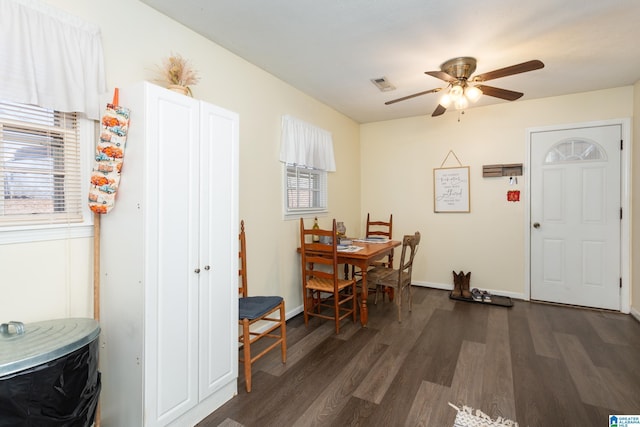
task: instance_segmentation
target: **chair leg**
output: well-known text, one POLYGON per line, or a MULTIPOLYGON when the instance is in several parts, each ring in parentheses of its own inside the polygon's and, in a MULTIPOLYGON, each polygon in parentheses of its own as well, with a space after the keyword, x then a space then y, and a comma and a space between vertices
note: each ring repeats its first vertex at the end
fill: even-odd
POLYGON ((340 317, 339 296, 339 292, 334 292, 334 308, 335 326, 335 330, 336 334, 339 334, 340 324, 340 317))
POLYGON ((353 318, 353 322, 356 323, 357 321, 357 309, 358 305, 357 300, 357 287, 355 281, 352 285, 352 293, 353 297, 352 301, 353 315, 352 313, 353 318))
POLYGON ((251 366, 250 337, 250 328, 248 319, 243 319, 243 344, 244 366, 244 370, 246 386, 247 393, 251 392, 251 366))
POLYGON ((282 364, 286 363, 286 329, 285 310, 284 301, 280 306, 280 318, 282 322, 280 327, 281 331, 282 342, 281 343, 281 348, 282 364))
POLYGON ((402 322, 401 318, 402 306, 402 288, 401 286, 398 290, 398 294, 396 297, 397 301, 398 313, 398 320, 400 324, 402 322))
POLYGON ((310 299, 309 290, 305 289, 303 289, 303 309, 305 326, 308 326, 309 317, 308 315, 308 311, 312 305, 312 300, 310 299))

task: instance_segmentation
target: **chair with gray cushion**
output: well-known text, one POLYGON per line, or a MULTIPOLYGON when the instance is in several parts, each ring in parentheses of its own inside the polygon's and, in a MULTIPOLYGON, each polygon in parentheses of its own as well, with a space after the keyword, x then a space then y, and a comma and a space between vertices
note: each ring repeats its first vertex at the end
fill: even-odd
POLYGON ((276 347, 280 345, 282 362, 286 364, 286 329, 285 306, 283 298, 279 296, 248 296, 247 279, 246 246, 246 239, 244 225, 244 221, 241 221, 241 230, 239 236, 239 275, 240 279, 239 292, 239 324, 242 328, 242 333, 239 337, 239 342, 243 348, 239 361, 244 364, 244 370, 247 392, 251 392, 252 381, 251 374, 252 364, 276 347), (252 345, 262 338, 272 341, 257 354, 252 355, 251 350, 252 345), (260 322, 258 326, 253 326, 258 322, 260 322), (275 331, 279 329, 279 334, 275 331))

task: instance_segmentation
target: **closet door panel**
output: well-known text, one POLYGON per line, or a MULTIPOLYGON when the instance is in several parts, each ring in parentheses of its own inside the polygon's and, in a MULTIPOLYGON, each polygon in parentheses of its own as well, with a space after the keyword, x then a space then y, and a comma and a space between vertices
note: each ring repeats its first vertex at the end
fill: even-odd
POLYGON ((149 219, 146 224, 148 268, 147 276, 146 355, 147 402, 159 425, 164 425, 198 404, 198 295, 199 179, 199 154, 198 103, 191 98, 149 86, 148 157, 146 186, 148 195, 147 208, 149 219))
POLYGON ((237 341, 238 227, 238 133, 238 114, 201 102, 201 236, 200 253, 204 264, 210 266, 200 283, 201 340, 200 351, 200 395, 202 399, 237 377, 237 345, 228 345, 237 341))

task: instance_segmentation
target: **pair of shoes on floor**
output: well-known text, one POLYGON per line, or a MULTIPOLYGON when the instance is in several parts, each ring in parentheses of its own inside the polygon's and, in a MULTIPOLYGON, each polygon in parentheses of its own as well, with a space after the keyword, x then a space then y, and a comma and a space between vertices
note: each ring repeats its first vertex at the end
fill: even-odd
POLYGON ((489 292, 482 290, 477 289, 479 288, 473 288, 471 291, 472 297, 474 301, 481 302, 491 302, 491 295, 489 292))

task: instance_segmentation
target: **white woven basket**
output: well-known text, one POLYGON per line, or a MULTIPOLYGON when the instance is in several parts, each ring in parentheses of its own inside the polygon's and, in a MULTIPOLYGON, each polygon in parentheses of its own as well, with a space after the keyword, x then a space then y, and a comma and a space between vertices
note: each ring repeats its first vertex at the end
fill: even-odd
POLYGON ((457 415, 455 419, 453 427, 518 427, 518 423, 501 417, 493 421, 490 417, 479 410, 475 410, 475 414, 471 407, 465 406, 459 408, 449 402, 449 405, 457 411, 457 415))

